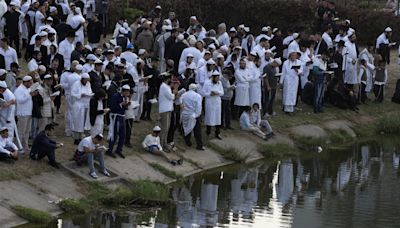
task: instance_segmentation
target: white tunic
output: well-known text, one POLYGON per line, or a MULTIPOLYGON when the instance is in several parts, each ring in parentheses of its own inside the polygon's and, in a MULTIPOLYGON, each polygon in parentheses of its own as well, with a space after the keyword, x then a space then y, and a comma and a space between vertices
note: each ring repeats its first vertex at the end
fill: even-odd
POLYGON ((357 60, 358 58, 355 43, 349 41, 345 43, 345 47, 343 50, 343 67, 345 72, 344 75, 344 83, 351 84, 356 84, 358 83, 357 72, 357 60), (353 61, 354 59, 355 63, 353 65, 353 61))
POLYGON ((261 73, 260 68, 257 68, 255 64, 252 65, 254 65, 252 71, 252 72, 250 75, 249 86, 250 84, 249 92, 249 96, 250 106, 251 106, 256 103, 261 107, 261 77, 260 79, 261 73))
POLYGON ((57 52, 63 56, 64 62, 64 68, 66 69, 70 69, 71 59, 71 54, 75 48, 75 46, 72 42, 71 44, 67 39, 64 39, 59 45, 59 51, 57 52))
MULTIPOLYGON (((360 60, 363 59, 365 60, 367 64, 365 69, 364 69, 366 72, 367 80, 365 81, 361 81, 361 78, 362 74, 360 74, 361 72, 359 72, 359 76, 360 81, 366 85, 366 92, 370 92, 372 88, 373 84, 373 79, 375 67, 374 64, 374 58, 372 54, 367 51, 369 50, 365 49, 360 53, 359 58, 360 60)), ((361 71, 361 69, 359 70, 361 71)))
POLYGON ((202 55, 202 54, 197 48, 193 47, 189 47, 184 49, 181 55, 179 62, 185 62, 187 58, 188 55, 191 54, 195 57, 193 57, 193 63, 194 61, 197 65, 199 61, 203 56, 202 55))
MULTIPOLYGON (((15 120, 15 104, 11 105, 6 108, 0 108, 0 124, 1 126, 5 126, 8 128, 9 132, 9 138, 12 140, 14 136, 15 120)), ((8 102, 16 99, 13 93, 8 89, 7 88, 3 94, 3 96, 5 101, 8 102)))
POLYGON ((10 64, 14 62, 19 63, 18 60, 17 54, 14 48, 13 48, 9 46, 6 50, 2 48, 0 48, 0 54, 4 56, 5 66, 5 68, 8 72, 10 69, 10 64))
POLYGON ((249 69, 240 69, 240 68, 235 71, 236 87, 235 89, 236 93, 234 104, 234 105, 241 106, 250 106, 249 89, 250 86, 249 83, 251 77, 250 74, 249 69))
POLYGON ((221 125, 221 97, 224 93, 223 89, 222 84, 219 80, 218 83, 214 83, 210 80, 208 80, 204 85, 203 90, 203 94, 205 97, 205 125, 210 126, 216 126, 221 125), (212 97, 211 92, 215 92, 219 94, 213 96, 212 97))
POLYGON ((183 109, 181 115, 181 120, 184 131, 185 136, 189 134, 194 128, 196 124, 196 118, 200 116, 201 115, 202 107, 202 97, 197 93, 191 90, 189 91, 184 93, 181 98, 182 98, 183 109))
MULTIPOLYGON (((73 29, 77 29, 80 24, 85 23, 85 20, 81 14, 76 14, 78 15, 74 15, 70 17, 69 16, 66 23, 70 25, 73 29)), ((76 36, 75 43, 78 42, 84 43, 84 26, 82 25, 75 33, 76 36)))
MULTIPOLYGON (((100 114, 102 115, 97 115, 95 120, 95 124, 92 126, 90 130, 91 136, 95 136, 101 134, 103 134, 104 124, 104 114, 100 114)), ((98 100, 97 111, 103 110, 103 102, 102 100, 98 100)))
POLYGON ((73 84, 71 91, 72 103, 72 111, 71 115, 72 115, 71 127, 72 131, 77 132, 84 132, 84 130, 90 130, 91 124, 90 126, 89 112, 89 108, 90 98, 93 94, 91 89, 90 82, 87 82, 85 86, 79 80, 73 84))
POLYGON ((300 60, 290 61, 291 60, 286 60, 283 64, 282 71, 282 75, 280 81, 281 84, 283 84, 283 95, 282 102, 283 100, 283 105, 288 106, 293 106, 296 104, 298 87, 299 81, 299 77, 298 77, 303 71, 302 65, 300 60), (292 66, 300 66, 300 68, 297 73, 294 69, 292 69, 291 70, 292 66))
POLYGON ((305 52, 301 52, 300 60, 302 63, 303 68, 303 72, 301 75, 301 79, 300 84, 301 82, 301 88, 304 88, 305 85, 308 81, 308 77, 310 73, 310 70, 312 70, 313 64, 308 64, 306 63, 311 61, 311 59, 309 56, 310 52, 308 48, 305 52))
POLYGON ((14 92, 14 93, 16 100, 16 115, 19 116, 31 116, 32 114, 33 105, 32 98, 30 94, 30 89, 25 87, 24 85, 21 85, 17 87, 17 88, 14 92))
POLYGON ((173 102, 175 98, 175 96, 172 92, 171 87, 165 83, 162 83, 160 87, 159 94, 159 98, 158 96, 159 102, 159 113, 169 112, 173 111, 173 102))

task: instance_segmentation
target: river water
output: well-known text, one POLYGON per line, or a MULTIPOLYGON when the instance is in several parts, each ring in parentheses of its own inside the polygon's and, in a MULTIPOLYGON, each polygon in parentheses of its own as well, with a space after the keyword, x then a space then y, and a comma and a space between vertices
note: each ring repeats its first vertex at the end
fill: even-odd
POLYGON ((81 227, 182 227, 186 228, 195 227, 297 227, 301 228, 338 227, 348 228, 353 227, 380 227, 384 228, 395 227, 400 227, 400 172, 399 168, 400 152, 400 147, 393 144, 367 143, 355 145, 345 150, 331 150, 320 153, 309 153, 305 156, 288 158, 280 161, 260 161, 250 165, 232 166, 190 177, 183 185, 173 187, 171 196, 177 205, 146 213, 101 211, 86 215, 64 219, 58 221, 58 227, 72 228, 81 227))

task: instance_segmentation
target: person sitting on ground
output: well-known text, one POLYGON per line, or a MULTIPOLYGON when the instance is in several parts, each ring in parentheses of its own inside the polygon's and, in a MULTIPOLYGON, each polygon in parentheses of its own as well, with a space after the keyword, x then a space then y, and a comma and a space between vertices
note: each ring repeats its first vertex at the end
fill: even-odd
POLYGON ((242 130, 247 131, 248 131, 261 138, 265 140, 267 140, 272 136, 267 136, 259 127, 251 122, 250 113, 251 115, 251 108, 250 106, 246 106, 245 105, 244 110, 240 117, 240 126, 242 130))
POLYGON ((54 129, 53 125, 49 124, 47 125, 46 125, 44 130, 39 133, 34 139, 30 153, 30 158, 33 160, 40 160, 44 157, 47 156, 49 161, 48 162, 49 165, 57 169, 59 169, 59 164, 56 162, 55 157, 55 150, 58 148, 62 147, 63 145, 62 143, 58 143, 50 139, 49 137, 51 133, 54 129))
POLYGON ((168 156, 166 152, 164 152, 160 142, 160 137, 159 137, 161 130, 162 129, 158 126, 154 126, 152 134, 147 135, 142 143, 143 148, 148 152, 155 155, 164 157, 168 162, 175 166, 175 165, 179 164, 180 166, 183 162, 184 161, 181 159, 175 160, 170 158, 170 156, 168 156))
POLYGON ((107 149, 102 145, 104 136, 101 134, 94 136, 88 136, 81 140, 77 147, 74 158, 78 165, 81 165, 86 158, 89 168, 89 174, 92 178, 97 179, 98 177, 95 171, 94 166, 94 158, 98 159, 101 171, 102 174, 108 177, 111 177, 105 166, 104 157, 104 153, 107 149))
POLYGON ((1 127, 0 130, 0 160, 10 160, 8 159, 18 160, 18 149, 16 145, 10 140, 7 127, 1 127))
POLYGON ((264 132, 265 131, 267 136, 270 137, 274 136, 274 134, 271 126, 268 121, 269 120, 262 120, 261 115, 260 107, 258 103, 254 103, 252 106, 252 108, 250 114, 250 120, 252 124, 254 124, 264 132))

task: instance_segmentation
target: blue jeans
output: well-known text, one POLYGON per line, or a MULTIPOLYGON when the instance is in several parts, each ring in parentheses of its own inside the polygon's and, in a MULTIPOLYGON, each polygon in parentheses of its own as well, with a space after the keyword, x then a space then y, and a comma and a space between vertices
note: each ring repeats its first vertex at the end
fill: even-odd
POLYGON ((88 162, 89 170, 90 173, 95 172, 94 165, 94 160, 95 158, 99 161, 100 165, 101 171, 103 171, 107 168, 105 168, 104 160, 104 156, 103 152, 98 152, 96 153, 87 153, 87 158, 88 162))
POLYGON ((123 146, 125 142, 126 131, 125 120, 123 116, 116 116, 115 118, 114 131, 113 138, 109 140, 109 152, 112 153, 113 151, 114 146, 118 138, 118 144, 115 152, 118 153, 122 153, 123 146))
POLYGON ((323 101, 325 90, 325 77, 314 77, 315 90, 314 91, 314 112, 321 112, 323 107, 323 101))

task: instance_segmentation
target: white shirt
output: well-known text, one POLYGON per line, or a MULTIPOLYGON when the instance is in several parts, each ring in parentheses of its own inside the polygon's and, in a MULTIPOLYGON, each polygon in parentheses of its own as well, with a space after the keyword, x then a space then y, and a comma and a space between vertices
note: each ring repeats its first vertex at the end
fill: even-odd
POLYGON ((8 72, 9 72, 11 63, 15 62, 18 63, 18 59, 17 54, 14 48, 10 47, 8 47, 7 50, 5 50, 2 48, 0 48, 0 54, 4 56, 5 63, 5 67, 8 72))
POLYGON ((189 90, 189 91, 183 94, 182 97, 182 101, 183 107, 182 114, 196 115, 195 116, 196 118, 200 116, 202 111, 202 97, 197 93, 191 90, 189 90))
POLYGON ((167 83, 162 83, 160 87, 159 96, 159 113, 170 112, 168 111, 173 111, 173 102, 175 98, 175 96, 172 92, 171 87, 166 84, 167 83))
POLYGON ((322 35, 322 38, 326 43, 328 47, 329 48, 333 48, 333 43, 332 39, 328 33, 324 32, 322 35))
POLYGON ((96 148, 96 144, 94 144, 91 136, 89 136, 82 139, 77 148, 78 151, 83 152, 85 147, 89 149, 90 150, 94 150, 96 148))
POLYGON ((162 151, 162 148, 160 142, 160 137, 158 136, 156 137, 151 134, 147 135, 142 143, 143 148, 147 149, 150 145, 151 146, 157 145, 160 151, 162 151))
POLYGON ((39 11, 36 11, 35 15, 34 19, 35 17, 35 33, 39 33, 40 31, 40 27, 44 25, 43 20, 45 18, 43 14, 39 11))
POLYGON ((120 57, 125 59, 126 61, 127 62, 131 64, 136 67, 137 62, 138 60, 138 56, 134 53, 130 51, 126 51, 122 53, 120 57))
POLYGON ((228 47, 230 44, 230 39, 228 34, 226 33, 228 32, 225 32, 219 36, 218 37, 218 41, 220 45, 221 46, 226 45, 228 47))
POLYGON ((259 44, 257 44, 253 49, 252 51, 255 51, 259 57, 260 59, 264 59, 265 55, 265 48, 263 47, 259 44))
POLYGON ((30 89, 25 87, 22 83, 15 91, 14 94, 16 98, 16 115, 19 116, 31 116, 33 107, 32 97, 30 94, 30 89))
POLYGON ((37 62, 33 57, 28 63, 28 71, 30 72, 38 70, 39 66, 37 62))
POLYGON ((378 49, 381 44, 385 44, 389 45, 389 40, 386 36, 385 33, 383 33, 379 35, 376 41, 376 48, 378 49))
MULTIPOLYGON (((15 116, 15 105, 11 105, 7 108, 0 108, 0 118, 1 118, 5 121, 13 121, 13 120, 15 116)), ((3 94, 4 100, 7 102, 14 100, 15 100, 15 95, 8 89, 7 88, 3 94)))
POLYGON ((17 146, 13 143, 9 137, 6 138, 0 137, 0 153, 12 154, 11 153, 9 150, 5 149, 6 147, 10 147, 14 149, 16 151, 18 150, 17 146))
POLYGON ((69 69, 70 68, 71 60, 71 54, 75 48, 75 46, 72 42, 71 44, 67 39, 64 39, 59 45, 59 49, 58 53, 62 55, 64 60, 64 67, 65 69, 69 69))

